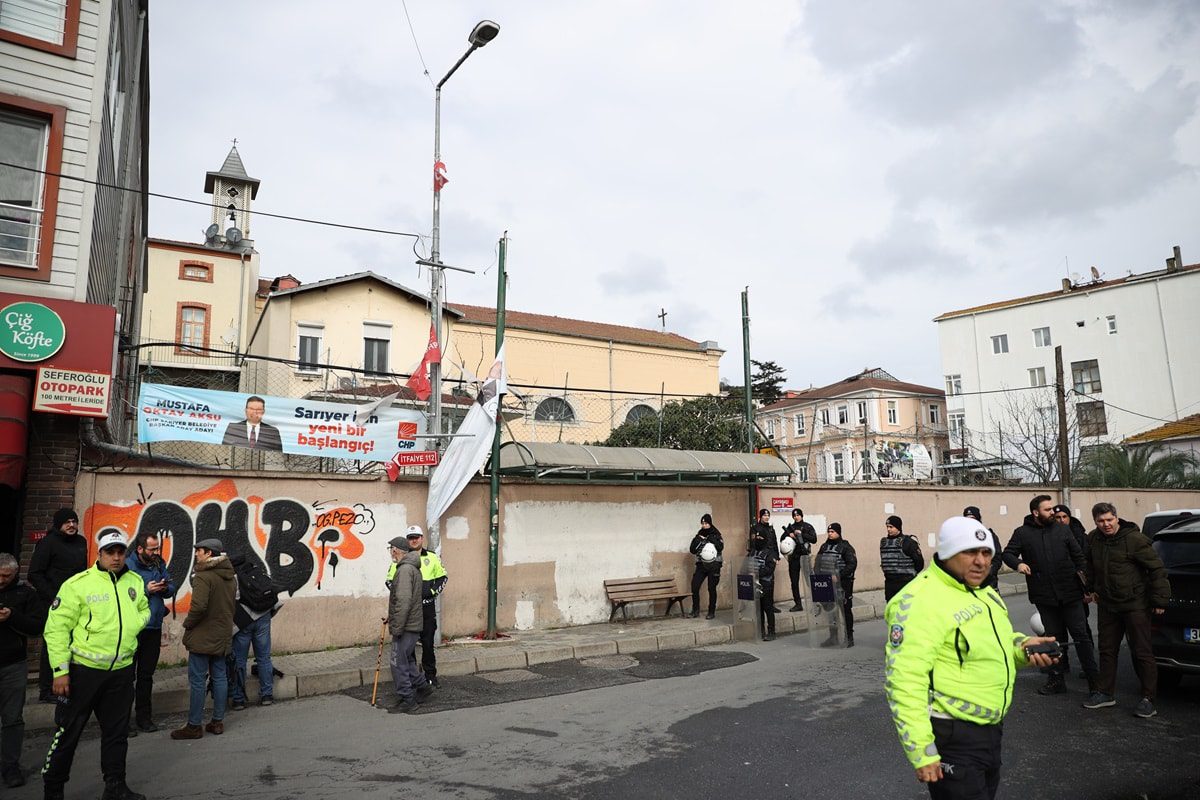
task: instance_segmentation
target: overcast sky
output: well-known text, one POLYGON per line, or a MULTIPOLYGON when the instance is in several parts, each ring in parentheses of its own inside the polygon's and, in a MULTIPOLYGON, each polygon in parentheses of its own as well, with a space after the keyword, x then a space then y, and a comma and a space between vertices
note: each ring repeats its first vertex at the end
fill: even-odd
MULTIPOLYGON (((979 0, 859 0, 455 2, 406 0, 418 43, 434 82, 464 53, 473 23, 488 17, 502 26, 498 39, 472 56, 443 90, 442 149, 450 180, 442 195, 442 258, 447 263, 489 270, 486 275, 449 274, 448 301, 494 305, 496 240, 510 232, 508 308, 654 328, 664 307, 669 330, 725 347, 721 375, 741 383, 740 290, 749 284, 753 357, 783 364, 790 386, 822 385, 877 365, 906 380, 941 386, 935 315, 964 306, 1056 288, 1063 276, 1095 266, 1108 278, 1159 268, 1177 243, 1187 263, 1200 262, 1200 114, 1200 4, 1191 0, 979 0)), ((262 181, 256 210, 430 234, 433 94, 399 2, 347 2, 336 7, 314 0, 154 4, 151 10, 151 189, 203 200, 204 172, 218 169, 234 137, 249 173, 262 181)), ((291 272, 305 282, 371 269, 427 293, 429 276, 414 265, 413 240, 259 218, 251 224, 265 277, 291 272)), ((208 210, 158 199, 152 204, 151 236, 201 241, 208 210)))

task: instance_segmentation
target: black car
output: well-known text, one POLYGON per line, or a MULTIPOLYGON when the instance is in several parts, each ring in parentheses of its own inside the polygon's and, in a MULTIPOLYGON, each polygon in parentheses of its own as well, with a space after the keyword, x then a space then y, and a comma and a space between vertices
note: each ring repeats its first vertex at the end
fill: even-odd
POLYGON ((1159 666, 1159 683, 1165 687, 1177 685, 1184 674, 1200 674, 1200 517, 1179 520, 1157 532, 1153 538, 1153 546, 1165 565, 1171 586, 1172 596, 1165 615, 1152 617, 1152 645, 1156 661, 1159 666))

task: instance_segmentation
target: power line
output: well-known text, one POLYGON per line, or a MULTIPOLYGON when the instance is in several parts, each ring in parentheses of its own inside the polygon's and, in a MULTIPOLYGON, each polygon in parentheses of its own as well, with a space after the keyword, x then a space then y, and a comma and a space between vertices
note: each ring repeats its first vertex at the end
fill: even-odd
POLYGON ((416 52, 423 68, 423 74, 429 81, 432 87, 434 84, 431 75, 425 62, 420 48, 412 21, 407 6, 406 0, 402 0, 402 5, 416 52))
MULTIPOLYGON (((412 237, 419 239, 422 235, 414 233, 334 222, 255 210, 253 215, 308 224, 387 235, 412 237)), ((97 186, 131 193, 142 194, 144 190, 74 176, 59 172, 54 172, 0 160, 0 166, 7 167, 97 186)), ((148 191, 144 194, 154 198, 211 207, 211 202, 148 191)))

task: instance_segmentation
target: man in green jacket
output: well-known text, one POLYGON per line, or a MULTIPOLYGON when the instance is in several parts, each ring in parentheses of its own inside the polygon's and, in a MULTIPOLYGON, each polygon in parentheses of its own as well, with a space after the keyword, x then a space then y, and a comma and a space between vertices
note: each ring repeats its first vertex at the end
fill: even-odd
POLYGON ((952 517, 942 524, 934 563, 910 582, 887 604, 886 617, 889 633, 885 651, 885 691, 900 741, 919 781, 927 784, 932 799, 993 798, 999 785, 1002 723, 1012 701, 1016 670, 1023 666, 1049 667, 1054 661, 1047 655, 1026 653, 1026 647, 1055 641, 1053 637, 1029 637, 1012 629, 1004 602, 992 588, 984 586, 995 554, 993 535, 979 522, 969 517, 952 517))
POLYGON ((103 800, 145 800, 144 796, 129 789, 125 782, 129 724, 133 695, 133 662, 139 634, 151 616, 142 578, 125 567, 126 538, 112 529, 99 537, 97 558, 94 566, 64 581, 50 606, 44 637, 53 676, 52 691, 59 703, 56 709, 56 730, 43 768, 44 796, 48 800, 61 800, 79 738, 94 711, 101 728, 101 764, 105 785, 103 800))
POLYGON ((182 624, 185 630, 182 642, 189 653, 188 666, 190 697, 187 724, 171 732, 171 739, 189 740, 202 738, 205 731, 216 736, 224 732, 223 722, 228 698, 228 681, 225 658, 231 651, 236 588, 235 571, 220 539, 208 538, 195 543, 195 567, 191 579, 191 595, 189 613, 182 624), (202 727, 209 676, 212 682, 213 705, 212 720, 202 727))
POLYGON ((1144 696, 1133 713, 1146 719, 1156 715, 1157 668, 1151 645, 1151 614, 1162 615, 1171 597, 1171 588, 1164 565, 1149 540, 1134 523, 1119 519, 1115 506, 1103 502, 1095 505, 1092 512, 1096 528, 1089 534, 1086 553, 1089 579, 1093 593, 1088 599, 1098 602, 1099 676, 1094 691, 1083 705, 1090 709, 1114 706, 1117 662, 1122 636, 1126 638, 1144 696))

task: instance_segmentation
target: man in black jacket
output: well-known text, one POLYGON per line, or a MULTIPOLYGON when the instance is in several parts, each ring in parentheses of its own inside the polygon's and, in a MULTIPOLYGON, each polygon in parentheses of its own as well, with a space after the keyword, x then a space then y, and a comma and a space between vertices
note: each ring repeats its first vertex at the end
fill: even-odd
POLYGON ((0 726, 0 777, 6 786, 13 788, 23 785, 25 780, 20 761, 24 731, 23 713, 27 680, 27 639, 31 636, 40 636, 44 627, 46 612, 33 589, 18 581, 18 561, 9 553, 0 553, 0 726))
MULTIPOLYGON (((1084 553, 1086 559, 1089 547, 1088 542, 1087 531, 1083 523, 1073 516, 1069 506, 1061 504, 1053 507, 1055 519, 1059 523, 1068 527, 1084 553)), ((1085 619, 1092 641, 1098 644, 1098 640, 1092 632, 1090 624, 1090 604, 1085 602, 1084 607, 1085 619)), ((1069 649, 1065 649, 1061 664, 1065 675, 1070 673, 1069 649)), ((1081 672, 1079 677, 1086 677, 1085 673, 1081 672)))
POLYGON ((794 604, 789 610, 793 612, 803 611, 802 597, 799 586, 802 572, 806 575, 811 551, 811 545, 817 543, 817 535, 813 526, 805 521, 803 509, 796 508, 791 511, 793 520, 784 530, 783 538, 794 539, 794 549, 787 556, 791 589, 794 604))
MULTIPOLYGON (((1001 557, 1003 546, 993 529, 987 528, 992 535, 994 550, 988 576, 982 585, 990 587, 998 592, 998 574, 1004 562, 1001 557)), ((963 516, 971 518, 982 523, 980 508, 973 506, 967 506, 963 512, 963 516)))
MULTIPOLYGON (((1047 495, 1039 495, 1030 502, 1030 515, 1026 517, 1023 525, 1015 530, 1003 554, 1004 563, 1026 576, 1029 599, 1038 609, 1047 635, 1053 636, 1066 648, 1068 631, 1075 642, 1080 661, 1089 681, 1089 691, 1093 691, 1099 672, 1094 647, 1086 622, 1083 591, 1086 568, 1085 554, 1068 527, 1058 523, 1054 516, 1052 498, 1047 495)), ((1048 682, 1037 691, 1045 695, 1065 692, 1065 670, 1060 662, 1050 668, 1048 682)))
MULTIPOLYGON (((79 533, 78 517, 73 509, 64 507, 55 512, 50 529, 46 535, 36 543, 29 565, 28 578, 44 607, 47 611, 55 599, 62 584, 69 578, 88 568, 87 542, 79 533)), ((53 678, 46 649, 42 646, 39 673, 39 701, 53 704, 54 698, 51 689, 53 678)))
POLYGON ((776 624, 775 620, 776 610, 774 606, 774 575, 777 562, 780 556, 777 537, 774 529, 770 524, 770 509, 759 510, 758 521, 751 527, 749 555, 759 559, 762 564, 759 571, 760 591, 760 613, 764 626, 764 641, 771 641, 775 639, 776 624))
MULTIPOLYGON (((855 548, 842 537, 842 526, 837 522, 831 522, 827 530, 828 539, 821 546, 816 559, 816 571, 831 574, 838 573, 840 581, 842 609, 845 617, 846 637, 846 647, 854 647, 853 631, 854 627, 853 610, 853 592, 857 561, 855 548)), ((831 629, 831 637, 824 645, 832 645, 836 639, 836 631, 831 629)))
POLYGON ((924 559, 919 544, 914 537, 904 534, 902 529, 903 521, 899 516, 893 515, 888 517, 885 523, 886 536, 881 539, 880 544, 881 567, 885 577, 884 590, 886 603, 896 594, 924 568, 924 559))

